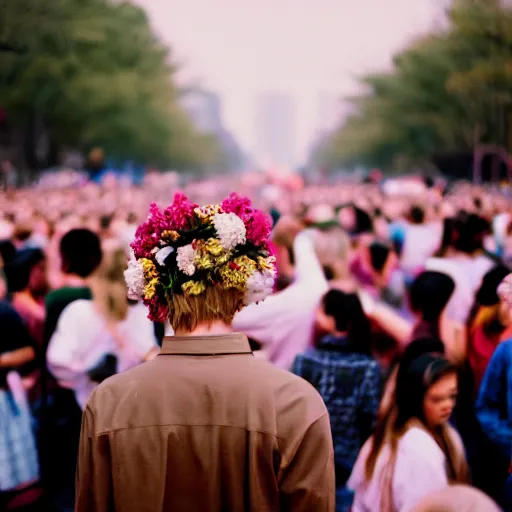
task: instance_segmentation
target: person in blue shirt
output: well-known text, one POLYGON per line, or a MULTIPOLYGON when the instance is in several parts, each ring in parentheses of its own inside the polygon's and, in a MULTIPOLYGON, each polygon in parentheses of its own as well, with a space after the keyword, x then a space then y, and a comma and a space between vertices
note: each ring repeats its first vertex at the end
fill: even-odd
POLYGON ((358 296, 331 289, 324 297, 317 313, 317 327, 326 333, 315 347, 296 357, 291 371, 312 384, 321 395, 329 412, 335 452, 337 499, 337 511, 350 511, 352 493, 345 486, 361 447, 371 434, 375 424, 382 392, 383 381, 381 368, 370 354, 370 324, 362 309, 358 296))

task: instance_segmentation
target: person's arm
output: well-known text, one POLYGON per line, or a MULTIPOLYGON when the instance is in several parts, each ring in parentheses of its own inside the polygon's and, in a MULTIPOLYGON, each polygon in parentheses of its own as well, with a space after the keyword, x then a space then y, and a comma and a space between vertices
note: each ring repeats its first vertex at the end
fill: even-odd
POLYGON ((498 346, 490 361, 481 384, 480 391, 476 404, 476 415, 487 437, 510 459, 512 459, 512 428, 511 424, 512 418, 504 418, 502 414, 503 409, 507 407, 510 382, 508 376, 508 372, 510 369, 510 359, 507 354, 510 349, 509 343, 505 342, 498 346))
POLYGON ((34 360, 36 355, 33 347, 27 347, 29 346, 11 351, 0 355, 0 368, 13 367, 13 368, 21 366, 34 360))
POLYGON ((385 304, 376 301, 367 293, 360 290, 358 294, 365 313, 369 318, 379 325, 379 327, 396 340, 402 348, 405 346, 410 339, 413 329, 412 324, 403 318, 394 310, 385 304))
POLYGON ((280 494, 281 509, 297 512, 321 511, 333 512, 335 505, 335 491, 334 458, 332 439, 328 413, 326 412, 315 421, 306 431, 290 460, 285 461, 278 475, 278 483, 280 494))
POLYGON ((110 458, 109 439, 107 435, 96 435, 94 429, 94 418, 90 408, 86 407, 83 413, 82 424, 79 447, 76 480, 75 512, 109 512, 114 509, 113 504, 111 465, 110 458))

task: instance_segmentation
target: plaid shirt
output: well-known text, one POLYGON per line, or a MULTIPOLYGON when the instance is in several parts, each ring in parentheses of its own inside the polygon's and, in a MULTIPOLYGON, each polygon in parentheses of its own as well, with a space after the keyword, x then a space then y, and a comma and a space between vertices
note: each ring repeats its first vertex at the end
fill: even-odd
POLYGON ((498 345, 490 361, 481 384, 480 390, 476 405, 476 413, 483 430, 487 436, 509 460, 512 460, 512 338, 498 345))
MULTIPOLYGON (((362 445, 373 431, 382 392, 382 372, 377 362, 369 356, 354 352, 347 339, 325 336, 317 347, 309 350, 295 359, 292 371, 312 384, 321 395, 329 412, 335 452, 335 460, 337 468, 337 477, 342 480, 348 478, 362 445)), ((337 485, 345 483, 338 480, 337 485)))

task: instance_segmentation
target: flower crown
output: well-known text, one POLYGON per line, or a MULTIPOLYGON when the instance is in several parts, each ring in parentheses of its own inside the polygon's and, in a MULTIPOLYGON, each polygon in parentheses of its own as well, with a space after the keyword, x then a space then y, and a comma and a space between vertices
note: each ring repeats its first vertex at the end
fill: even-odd
POLYGON ((149 309, 149 318, 154 321, 165 321, 169 314, 169 304, 175 294, 196 296, 202 294, 209 287, 219 287, 238 290, 244 294, 244 304, 259 302, 272 293, 275 277, 275 260, 267 244, 272 227, 271 220, 265 213, 252 207, 250 200, 233 193, 220 204, 201 206, 191 203, 183 193, 176 193, 173 204, 162 211, 155 203, 151 204, 148 219, 137 230, 134 242, 130 245, 134 253, 125 274, 130 299, 142 300, 149 309))

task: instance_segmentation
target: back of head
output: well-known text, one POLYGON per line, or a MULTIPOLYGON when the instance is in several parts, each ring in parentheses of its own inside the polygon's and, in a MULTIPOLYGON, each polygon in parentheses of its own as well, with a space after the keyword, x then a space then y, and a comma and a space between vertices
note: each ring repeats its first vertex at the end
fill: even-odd
POLYGON ((338 227, 325 230, 317 230, 314 241, 315 252, 320 263, 325 270, 330 278, 334 278, 338 274, 342 273, 342 267, 348 269, 349 249, 349 239, 344 230, 338 227))
POLYGON ((455 289, 455 284, 452 278, 445 274, 434 271, 425 271, 416 278, 410 288, 409 292, 409 296, 411 308, 415 313, 420 314, 423 320, 427 322, 433 322, 437 321, 448 303, 455 289))
POLYGON ((335 322, 336 330, 339 332, 347 333, 347 336, 353 347, 354 351, 366 354, 370 353, 370 341, 371 334, 370 323, 364 312, 358 296, 352 293, 345 293, 336 289, 332 289, 323 297, 323 305, 325 314, 332 317, 335 322))
POLYGON ((383 270, 390 254, 390 249, 384 244, 378 242, 374 242, 369 246, 370 253, 370 257, 372 266, 375 271, 380 272, 383 270))
POLYGON ((7 280, 9 293, 25 290, 29 284, 30 274, 34 266, 46 259, 44 253, 39 249, 23 249, 18 251, 5 268, 5 272, 7 280))
POLYGON ((72 229, 63 236, 60 242, 60 252, 62 263, 62 269, 67 274, 75 274, 83 278, 89 277, 98 267, 101 263, 102 255, 101 243, 99 237, 93 232, 87 229, 72 229))
POLYGON ((409 212, 409 220, 414 224, 421 224, 424 222, 425 218, 425 212, 423 208, 418 205, 413 205, 415 206, 412 206, 409 212))
POLYGON ((497 291, 499 285, 510 272, 508 268, 502 265, 498 265, 485 274, 480 287, 476 295, 476 301, 479 305, 486 306, 492 306, 498 304, 500 299, 499 299, 497 291))
POLYGON ((190 333, 201 324, 212 325, 215 321, 230 324, 235 314, 246 305, 263 300, 273 292, 275 276, 275 259, 268 246, 272 224, 270 217, 253 207, 247 198, 232 194, 221 203, 201 207, 190 202, 185 195, 178 193, 170 206, 163 211, 155 204, 151 205, 147 221, 138 228, 132 247, 134 254, 125 273, 130 298, 143 300, 149 309, 149 318, 155 321, 164 321, 168 318, 176 332, 190 333))
POLYGON ((455 233, 454 247, 459 251, 466 254, 471 254, 478 250, 483 249, 485 235, 489 232, 490 228, 489 222, 477 215, 473 214, 469 214, 462 212, 457 216, 454 227, 455 233))
POLYGON ((487 496, 479 490, 463 485, 452 485, 440 491, 433 493, 420 502, 411 512, 499 512, 500 508, 487 496))

